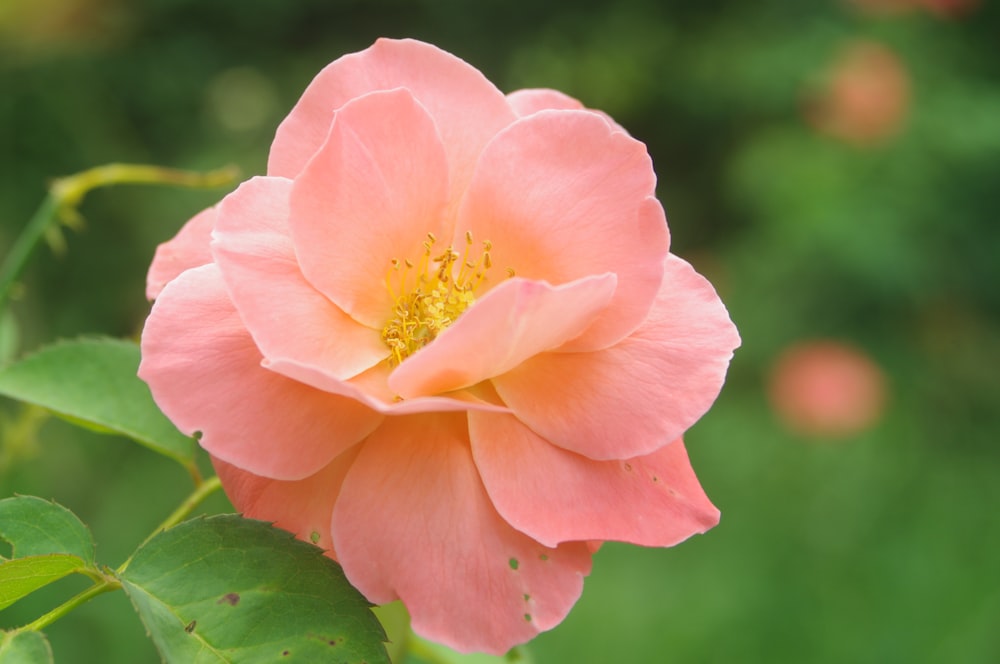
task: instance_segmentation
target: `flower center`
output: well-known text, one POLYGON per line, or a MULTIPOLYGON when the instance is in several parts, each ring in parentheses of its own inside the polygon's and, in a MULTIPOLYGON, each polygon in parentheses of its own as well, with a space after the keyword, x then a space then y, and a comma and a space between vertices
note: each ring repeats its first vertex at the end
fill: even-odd
POLYGON ((444 329, 453 323, 475 300, 475 290, 486 278, 486 273, 492 265, 490 254, 492 243, 487 240, 482 242, 482 250, 478 258, 470 257, 474 244, 471 232, 467 232, 464 251, 460 255, 451 245, 435 257, 436 237, 430 232, 423 243, 424 253, 416 264, 409 260, 393 259, 385 280, 386 286, 395 304, 391 317, 382 330, 381 337, 390 350, 389 360, 393 367, 433 340, 444 329))

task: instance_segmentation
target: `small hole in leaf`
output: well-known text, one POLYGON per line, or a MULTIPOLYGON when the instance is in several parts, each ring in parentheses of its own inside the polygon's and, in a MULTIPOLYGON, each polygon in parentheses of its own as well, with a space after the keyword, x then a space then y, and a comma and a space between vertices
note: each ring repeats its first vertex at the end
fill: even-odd
POLYGON ((540 554, 539 559, 542 561, 546 561, 549 559, 548 555, 543 553, 544 554, 540 554))
POLYGON ((321 538, 320 532, 316 531, 312 531, 309 536, 310 540, 313 544, 318 544, 321 538))
POLYGON ((517 570, 519 567, 519 561, 515 558, 510 558, 509 561, 509 565, 512 570, 517 570))
POLYGON ((526 602, 530 601, 531 597, 529 594, 525 593, 523 596, 524 601, 526 602))
POLYGON ((531 614, 526 613, 525 615, 524 613, 524 619, 529 622, 533 619, 532 618, 531 614))

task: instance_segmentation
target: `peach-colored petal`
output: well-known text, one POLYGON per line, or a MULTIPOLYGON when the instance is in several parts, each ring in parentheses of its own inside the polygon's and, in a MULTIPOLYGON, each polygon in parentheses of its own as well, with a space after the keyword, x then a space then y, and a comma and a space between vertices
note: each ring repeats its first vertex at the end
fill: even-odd
POLYGON ((507 101, 520 118, 542 110, 584 110, 584 105, 578 100, 557 90, 541 89, 521 89, 507 94, 507 101))
POLYGON ((482 148, 501 128, 514 121, 515 115, 501 92, 476 69, 460 59, 433 46, 419 41, 380 39, 369 49, 342 57, 328 66, 316 76, 292 111, 279 127, 269 155, 268 174, 290 177, 297 175, 323 142, 335 111, 350 101, 373 91, 406 88, 430 112, 444 142, 451 179, 449 199, 456 202, 466 187, 476 160, 482 148))
POLYGON ((336 394, 350 398, 380 413, 388 415, 403 415, 420 413, 483 410, 494 412, 508 412, 508 408, 496 398, 486 399, 473 390, 461 390, 449 392, 445 395, 421 397, 402 400, 388 387, 387 381, 390 371, 387 363, 382 363, 347 381, 338 379, 308 364, 281 359, 272 361, 266 359, 262 365, 275 372, 302 383, 331 394, 336 394))
POLYGON ((672 546, 697 533, 703 533, 718 523, 719 513, 706 496, 692 470, 682 441, 678 439, 645 456, 621 460, 595 461, 552 445, 533 432, 511 415, 472 413, 470 417, 470 433, 474 458, 492 502, 505 520, 520 531, 550 547, 568 541, 588 540, 623 541, 646 546, 672 546))
POLYGON ((604 112, 594 109, 586 109, 582 102, 557 90, 541 88, 534 89, 523 89, 512 92, 507 95, 508 102, 520 118, 542 110, 587 110, 597 114, 615 129, 625 133, 625 129, 604 112))
POLYGON ((330 533, 331 516, 345 475, 356 457, 359 446, 355 446, 339 455, 325 467, 313 475, 297 480, 277 480, 252 474, 213 457, 212 461, 227 496, 238 511, 247 517, 272 522, 276 526, 291 532, 304 541, 310 542, 326 550, 331 557, 336 558, 330 533))
POLYGON ((672 255, 666 259, 664 280, 647 320, 631 335, 610 348, 590 353, 546 353, 530 359, 492 381, 499 395, 519 419, 550 442, 594 459, 618 459, 648 454, 680 436, 706 412, 720 392, 729 362, 740 340, 726 310, 711 284, 682 260, 672 255))
POLYGON ((293 480, 312 475, 375 428, 383 416, 353 400, 318 391, 260 367, 261 356, 230 300, 217 267, 213 264, 185 271, 164 288, 153 307, 142 334, 142 360, 138 375, 148 383, 156 403, 180 430, 190 435, 201 431, 200 444, 213 455, 251 473, 277 479, 293 480))
POLYGON ((595 114, 584 111, 546 110, 522 118, 503 131, 485 149, 459 214, 457 231, 471 230, 476 237, 491 240, 494 269, 511 268, 519 276, 562 284, 588 275, 612 272, 618 276, 618 288, 609 308, 574 344, 579 351, 605 347, 629 333, 642 321, 662 278, 662 262, 670 244, 662 209, 654 198, 655 177, 648 154, 641 143, 613 129, 595 114))
POLYGON ((395 304, 386 282, 394 260, 416 262, 422 257, 428 232, 442 238, 450 238, 451 228, 444 226, 444 209, 448 172, 443 149, 432 119, 407 90, 372 93, 352 101, 338 111, 327 141, 298 177, 292 189, 290 227, 301 269, 312 284, 355 319, 380 331, 390 317, 395 304))
POLYGON ((150 300, 155 299, 166 284, 187 269, 207 264, 213 261, 209 246, 216 215, 215 208, 207 208, 194 216, 182 227, 174 237, 158 246, 147 275, 146 297, 150 300))
POLYGON ((333 515, 332 530, 338 556, 350 581, 373 602, 384 603, 401 598, 411 614, 413 630, 425 637, 464 652, 479 651, 499 654, 560 622, 581 593, 583 578, 590 571, 590 553, 585 543, 575 542, 548 549, 510 527, 496 512, 484 490, 471 456, 465 417, 457 415, 426 415, 388 419, 364 444, 344 483, 333 515))
POLYGON ((262 177, 248 180, 219 204, 212 249, 231 298, 262 354, 268 358, 290 358, 316 365, 336 377, 346 379, 365 371, 386 357, 387 351, 378 331, 359 324, 320 293, 302 275, 288 230, 288 198, 293 182, 283 178, 262 177))
POLYGON ((539 353, 556 348, 579 335, 608 304, 615 292, 616 276, 611 274, 583 278, 561 286, 553 286, 545 282, 514 278, 502 283, 470 308, 431 343, 401 363, 389 377, 389 387, 404 398, 437 394, 467 387, 510 370, 525 360, 539 353))

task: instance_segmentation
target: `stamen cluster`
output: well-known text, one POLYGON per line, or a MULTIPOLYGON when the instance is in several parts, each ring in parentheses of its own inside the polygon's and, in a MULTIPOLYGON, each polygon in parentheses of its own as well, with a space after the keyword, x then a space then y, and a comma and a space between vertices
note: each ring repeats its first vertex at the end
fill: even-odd
POLYGON ((486 278, 486 272, 492 265, 490 253, 493 244, 488 240, 482 242, 482 252, 476 260, 470 259, 470 251, 474 245, 471 232, 466 232, 465 250, 460 254, 450 246, 434 257, 434 245, 438 239, 430 232, 423 244, 423 254, 417 265, 408 259, 403 260, 393 259, 386 280, 386 286, 395 303, 391 318, 382 331, 381 338, 390 350, 389 362, 396 366, 409 356, 435 339, 440 332, 454 322, 475 300, 475 290, 486 278))

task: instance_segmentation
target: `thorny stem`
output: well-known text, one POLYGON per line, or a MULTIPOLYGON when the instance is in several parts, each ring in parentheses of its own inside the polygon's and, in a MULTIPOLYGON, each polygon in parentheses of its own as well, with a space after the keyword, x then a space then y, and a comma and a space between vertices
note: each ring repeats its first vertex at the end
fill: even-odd
POLYGON ((89 190, 101 187, 122 184, 157 184, 199 188, 219 187, 234 181, 239 176, 234 166, 203 173, 171 169, 148 165, 118 164, 109 164, 86 170, 77 174, 55 180, 49 188, 49 193, 16 240, 0 267, 0 314, 5 308, 14 285, 35 249, 48 230, 55 227, 61 220, 65 223, 77 218, 75 210, 89 190))

